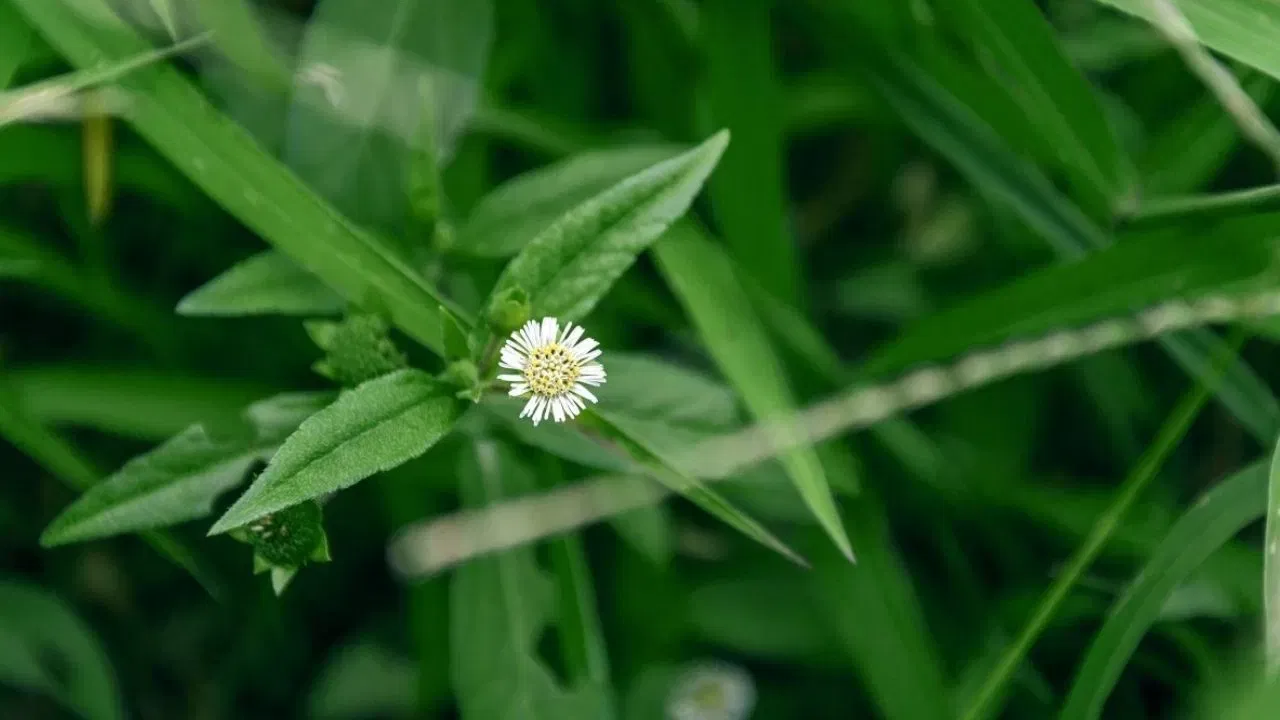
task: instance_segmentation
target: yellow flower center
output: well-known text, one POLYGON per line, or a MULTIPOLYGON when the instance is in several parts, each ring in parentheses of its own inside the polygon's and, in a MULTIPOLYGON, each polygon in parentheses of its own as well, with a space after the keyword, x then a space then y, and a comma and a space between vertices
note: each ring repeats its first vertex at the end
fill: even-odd
POLYGON ((531 352, 523 374, 533 394, 545 396, 555 396, 569 391, 580 376, 581 365, 564 346, 558 343, 548 345, 536 348, 531 352))

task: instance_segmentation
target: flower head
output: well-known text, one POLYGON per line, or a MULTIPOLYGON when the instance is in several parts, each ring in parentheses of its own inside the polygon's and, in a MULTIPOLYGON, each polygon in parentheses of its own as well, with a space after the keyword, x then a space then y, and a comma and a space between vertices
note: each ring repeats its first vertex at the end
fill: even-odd
POLYGON ((535 427, 547 416, 559 423, 577 416, 586 405, 586 401, 597 402, 597 398, 587 389, 586 385, 599 386, 605 382, 605 371, 601 364, 594 361, 601 353, 595 340, 583 337, 584 329, 567 322, 561 332, 557 318, 545 317, 540 321, 531 320, 512 334, 501 349, 500 366, 518 373, 498 375, 498 379, 511 384, 510 396, 532 395, 519 416, 530 416, 535 427))
POLYGON ((686 668, 668 694, 666 711, 669 720, 743 720, 750 715, 756 700, 755 687, 751 676, 738 666, 718 661, 698 663, 686 668))

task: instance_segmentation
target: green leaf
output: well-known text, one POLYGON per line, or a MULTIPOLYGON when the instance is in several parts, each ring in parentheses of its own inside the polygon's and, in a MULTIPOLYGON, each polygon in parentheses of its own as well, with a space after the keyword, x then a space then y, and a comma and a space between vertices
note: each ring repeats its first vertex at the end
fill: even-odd
MULTIPOLYGON (((1262 71, 1275 78, 1280 78, 1280 49, 1272 40, 1280 31, 1280 6, 1266 0, 1178 0, 1177 6, 1192 27, 1201 44, 1262 71)), ((1149 20, 1152 12, 1150 4, 1142 0, 1097 0, 1102 4, 1111 6, 1129 14, 1149 20)))
POLYGON ((508 288, 520 286, 528 293, 535 316, 555 316, 562 322, 578 320, 585 316, 634 261, 675 220, 684 214, 715 166, 729 141, 728 133, 722 130, 695 148, 631 176, 566 213, 540 233, 506 266, 490 297, 496 297, 508 288))
POLYGON ((1269 481, 1267 464, 1261 460, 1222 481, 1197 500, 1174 525, 1156 549, 1148 554, 1146 562, 1111 608, 1103 625, 1094 635, 1087 652, 1073 680, 1061 714, 1062 720, 1089 720, 1100 717, 1106 700, 1147 631, 1156 623, 1169 598, 1205 561, 1242 530, 1262 517, 1266 509, 1269 481))
POLYGON ((85 720, 121 720, 125 717, 123 702, 109 658, 91 628, 62 600, 44 589, 12 581, 0 581, 0 682, 46 693, 85 720))
MULTIPOLYGON (((375 299, 405 332, 436 352, 441 351, 438 305, 455 306, 369 235, 353 226, 254 142, 248 134, 215 111, 195 87, 174 68, 167 66, 150 66, 121 77, 117 82, 134 97, 128 118, 139 133, 204 192, 260 236, 322 280, 349 301, 362 304, 375 299)), ((87 24, 66 3, 50 3, 43 0, 10 0, 49 41, 76 66, 94 69, 105 59, 130 57, 146 47, 128 28, 87 24)), ((79 0, 101 14, 106 10, 101 0, 79 0)))
POLYGON ((482 257, 506 257, 517 253, 535 237, 568 211, 628 177, 676 155, 680 148, 673 145, 635 145, 584 152, 517 176, 498 186, 479 202, 459 229, 457 242, 449 249, 453 252, 482 257))
POLYGON ((774 58, 774 21, 772 0, 711 0, 700 7, 698 33, 704 52, 706 110, 711 127, 725 127, 734 137, 733 147, 726 149, 721 170, 710 180, 708 192, 722 235, 739 263, 774 295, 792 302, 798 300, 801 274, 795 243, 788 230, 782 91, 774 58))
POLYGON ((1280 442, 1273 451, 1268 484, 1265 531, 1265 559, 1263 585, 1263 631, 1267 665, 1271 672, 1280 667, 1280 442))
POLYGON ((494 11, 490 0, 393 0, 371 4, 363 0, 322 0, 309 22, 298 57, 300 80, 290 112, 284 159, 298 174, 339 209, 363 225, 401 234, 408 228, 411 148, 418 144, 425 111, 434 113, 434 133, 437 155, 446 158, 474 109, 491 42, 494 11))
MULTIPOLYGON (((753 416, 762 421, 773 421, 794 412, 795 401, 783 367, 757 317, 751 311, 751 301, 727 257, 691 223, 680 223, 653 249, 659 269, 683 305, 718 366, 742 396, 753 416)), ((782 457, 782 462, 805 503, 844 555, 852 560, 853 555, 821 462, 812 447, 792 450, 782 457)))
MULTIPOLYGON (((1156 198, 1199 190, 1216 176, 1225 165, 1241 139, 1238 127, 1215 97, 1206 92, 1204 97, 1177 116, 1146 145, 1140 161, 1143 194, 1156 198)), ((1257 103, 1262 105, 1273 95, 1274 81, 1255 73, 1242 82, 1243 89, 1257 103)))
POLYGON ((335 402, 307 419, 282 445, 263 472, 228 511, 211 527, 210 536, 226 532, 274 512, 348 487, 370 476, 420 455, 450 431, 460 412, 460 404, 429 375, 416 369, 405 369, 374 379, 342 393, 335 402))
POLYGON ((92 487, 60 514, 43 533, 40 543, 47 547, 158 528, 180 523, 209 515, 218 496, 242 483, 252 461, 269 457, 304 420, 324 407, 333 396, 329 393, 292 393, 274 396, 248 406, 237 426, 197 424, 152 450, 133 459, 103 481, 92 487))
MULTIPOLYGON (((883 40, 843 14, 815 13, 813 29, 828 50, 845 64, 851 73, 863 75, 916 134, 944 156, 993 204, 1014 216, 1048 243, 1062 260, 1074 260, 1111 243, 1113 239, 1056 191, 1044 175, 1013 152, 973 110, 977 102, 964 103, 950 88, 909 57, 885 45, 883 40)), ((1280 405, 1246 364, 1238 363, 1230 367, 1217 388, 1218 397, 1261 443, 1270 443, 1280 422, 1280 405)), ((1209 358, 1223 351, 1222 341, 1203 330, 1192 330, 1173 337, 1160 337, 1158 342, 1191 376, 1202 379, 1210 366, 1209 358)))
POLYGON ((211 31, 214 45, 240 72, 240 83, 262 89, 273 95, 283 95, 291 89, 293 73, 289 62, 264 31, 261 12, 251 0, 193 0, 199 21, 205 30, 211 31))
MULTIPOLYGON (((450 588, 451 641, 453 682, 461 716, 467 720, 505 720, 518 717, 530 720, 559 720, 610 717, 610 700, 598 687, 585 683, 567 689, 559 685, 549 669, 538 659, 538 642, 555 611, 553 585, 536 563, 533 550, 527 546, 472 560, 456 570, 450 588)), ((502 446, 480 438, 460 467, 463 503, 467 508, 480 508, 533 490, 533 480, 502 446)))
POLYGON ((599 360, 607 366, 609 382, 599 388, 600 406, 636 419, 650 419, 689 429, 726 429, 739 423, 741 419, 737 398, 732 390, 702 372, 648 355, 611 351, 599 360))
POLYGON ((267 250, 245 259, 182 298, 176 308, 176 313, 187 316, 234 316, 272 314, 313 316, 338 314, 345 306, 345 301, 315 276, 299 267, 294 261, 275 250, 267 250))
POLYGON ((713 516, 752 539, 800 565, 808 566, 804 560, 763 526, 695 476, 684 461, 672 452, 672 448, 687 447, 688 434, 679 432, 660 422, 639 420, 601 411, 589 411, 583 414, 610 438, 621 445, 644 466, 646 475, 694 503, 713 516))
POLYGON ((1056 150, 1061 163, 1067 169, 1074 195, 1094 208, 1098 217, 1107 218, 1115 207, 1133 203, 1133 170, 1124 154, 1092 87, 1066 57, 1052 28, 1034 3, 1022 1, 1005 3, 998 8, 986 0, 965 0, 949 4, 940 11, 954 13, 985 68, 1003 84, 1025 115, 1025 119, 1039 130, 1056 150))
POLYGON ((862 369, 867 375, 880 375, 922 362, 935 361, 1016 336, 1029 336, 1059 329, 1077 327, 1091 320, 1130 314, 1133 310, 1175 298, 1205 296, 1225 286, 1236 285, 1263 278, 1270 264, 1272 240, 1241 233, 1213 233, 1207 238, 1203 235, 1157 235, 1135 237, 1071 263, 1046 266, 912 324, 906 332, 875 353, 862 369))
POLYGON ((0 0, 0 91, 4 91, 9 87, 18 71, 27 60, 35 41, 34 33, 30 27, 7 0, 0 0))
POLYGON ((60 364, 7 369, 6 373, 13 392, 33 417, 52 426, 81 426, 119 435, 148 440, 167 438, 202 420, 235 418, 246 405, 268 393, 268 388, 257 384, 176 374, 164 374, 148 368, 114 367, 73 364, 60 364))

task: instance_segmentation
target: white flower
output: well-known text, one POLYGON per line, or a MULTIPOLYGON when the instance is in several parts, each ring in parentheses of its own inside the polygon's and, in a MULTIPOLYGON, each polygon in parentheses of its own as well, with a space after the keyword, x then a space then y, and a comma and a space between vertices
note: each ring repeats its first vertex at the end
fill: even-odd
POLYGON ((528 393, 532 394, 519 417, 530 416, 535 427, 544 418, 552 418, 558 423, 577 416, 589 401, 595 403, 598 399, 585 387, 602 385, 606 378, 602 364, 593 361, 602 354, 595 339, 583 338, 584 328, 567 323, 561 332, 556 318, 545 317, 539 322, 532 319, 511 335, 501 349, 500 366, 520 373, 499 375, 498 379, 512 384, 509 395, 519 397, 528 393))

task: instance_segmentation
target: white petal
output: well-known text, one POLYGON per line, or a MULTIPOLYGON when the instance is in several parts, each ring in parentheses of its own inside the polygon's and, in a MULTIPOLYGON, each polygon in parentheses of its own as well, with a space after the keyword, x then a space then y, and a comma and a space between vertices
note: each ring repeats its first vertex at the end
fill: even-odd
MULTIPOLYGON (((566 338, 561 342, 567 347, 572 349, 578 342, 584 332, 584 328, 581 326, 573 327, 572 332, 566 332, 566 338)), ((566 326, 566 331, 569 329, 566 326)))
POLYGON ((553 317, 547 316, 542 319, 540 341, 539 345, 548 345, 554 343, 557 337, 558 329, 558 321, 553 317))
POLYGON ((523 382, 525 378, 523 375, 517 374, 501 374, 497 376, 497 380, 513 383, 523 382))
POLYGON ((529 385, 521 383, 519 384, 513 385, 509 393, 509 396, 516 397, 522 396, 529 391, 529 385))
POLYGON ((534 396, 528 401, 520 413, 519 418, 523 418, 533 413, 540 399, 538 396, 534 396))
POLYGON ((562 398, 552 398, 552 407, 554 418, 557 423, 560 423, 564 421, 564 407, 562 398))
POLYGON ((571 347, 571 352, 580 359, 590 351, 598 346, 598 342, 591 338, 587 338, 582 340, 582 341, 571 347))
POLYGON ((589 352, 579 355, 579 362, 588 363, 601 355, 601 352, 598 348, 589 352))
POLYGON ((598 403, 597 397, 589 391, 586 387, 579 383, 576 383, 572 389, 574 393, 594 403, 598 403))
POLYGON ((549 406, 546 398, 538 397, 539 403, 533 415, 533 422, 536 427, 539 424, 543 418, 544 414, 548 414, 549 406))

